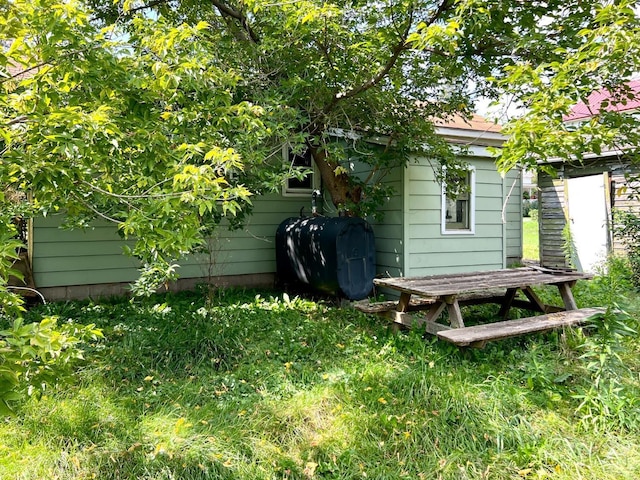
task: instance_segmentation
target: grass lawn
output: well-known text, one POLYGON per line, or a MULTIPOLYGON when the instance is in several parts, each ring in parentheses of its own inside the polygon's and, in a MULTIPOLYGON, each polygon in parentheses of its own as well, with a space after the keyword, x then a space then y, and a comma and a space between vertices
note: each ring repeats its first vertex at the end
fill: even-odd
POLYGON ((523 217, 523 260, 532 260, 539 261, 539 240, 538 221, 529 217, 523 217))
MULTIPOLYGON (((96 324, 104 330, 105 339, 86 348, 86 359, 72 379, 38 399, 30 398, 18 408, 15 416, 0 422, 0 479, 247 479, 623 479, 640 478, 640 361, 637 335, 613 342, 613 329, 598 329, 588 337, 577 331, 536 335, 492 343, 482 350, 462 350, 414 331, 391 334, 383 319, 325 303, 254 291, 220 291, 208 302, 198 293, 167 294, 132 303, 123 299, 99 303, 80 302, 51 304, 31 313, 34 318, 45 312, 96 324), (592 355, 600 355, 602 343, 616 348, 621 360, 604 354, 604 370, 591 364, 592 355)), ((609 280, 576 286, 577 303, 604 301, 615 288, 609 280)), ((493 308, 484 306, 473 312, 479 316, 495 315, 493 308)))

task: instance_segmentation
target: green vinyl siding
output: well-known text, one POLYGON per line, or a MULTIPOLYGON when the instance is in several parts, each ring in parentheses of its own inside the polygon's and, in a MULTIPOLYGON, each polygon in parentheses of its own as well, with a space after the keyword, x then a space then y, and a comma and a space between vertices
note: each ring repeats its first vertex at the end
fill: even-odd
POLYGON ((396 168, 383 179, 385 184, 393 188, 393 193, 382 206, 380 210, 383 216, 381 220, 367 219, 374 229, 376 249, 376 270, 378 275, 395 277, 404 275, 404 238, 402 189, 404 168, 396 168))
POLYGON ((103 221, 96 221, 91 228, 80 230, 64 230, 59 228, 61 217, 53 214, 53 216, 34 218, 31 257, 35 285, 39 288, 46 287, 91 284, 129 282, 136 278, 138 262, 134 259, 123 255, 123 247, 125 243, 118 234, 115 226, 103 221))
MULTIPOLYGON (((124 243, 113 224, 96 220, 91 228, 80 230, 60 230, 60 215, 34 219, 33 232, 33 244, 31 254, 35 283, 38 288, 65 286, 131 282, 138 277, 138 261, 123 254, 124 243)), ((178 271, 181 278, 197 278, 222 275, 236 275, 275 272, 275 231, 280 222, 289 217, 298 215, 304 205, 306 213, 310 212, 310 200, 299 198, 285 198, 279 195, 268 195, 254 200, 254 212, 242 229, 231 231, 223 227, 219 228, 211 241, 211 255, 203 254, 182 259, 178 271)))
MULTIPOLYGON (((517 172, 509 173, 503 181, 490 158, 466 158, 476 171, 475 232, 471 234, 442 235, 441 230, 441 188, 434 178, 433 166, 426 160, 410 161, 406 168, 395 168, 383 181, 395 190, 381 208, 382 220, 367 219, 372 225, 375 233, 377 274, 388 276, 411 276, 502 268, 512 259, 520 259, 522 250, 521 205, 521 185, 517 172), (515 185, 505 209, 507 224, 502 223, 503 204, 515 179, 515 185)), ((123 254, 122 248, 125 244, 112 224, 97 221, 91 229, 70 231, 59 229, 60 216, 34 219, 31 256, 36 287, 54 287, 132 282, 138 277, 137 261, 123 254)), ((275 273, 275 233, 278 225, 286 218, 299 216, 302 206, 305 213, 310 214, 310 199, 270 195, 254 199, 254 211, 243 228, 232 232, 221 226, 211 240, 211 254, 192 255, 181 260, 178 272, 182 279, 235 275, 275 273)))
POLYGON ((417 275, 423 275, 441 272, 446 273, 460 271, 471 271, 497 268, 501 268, 502 264, 502 253, 492 248, 487 248, 484 250, 462 251, 455 253, 455 262, 452 261, 451 255, 440 252, 418 253, 412 253, 411 260, 411 270, 423 270, 428 269, 428 271, 417 275))
POLYGON ((409 162, 406 168, 395 170, 387 181, 397 192, 381 207, 385 215, 381 222, 371 221, 376 235, 377 263, 378 274, 396 276, 412 276, 503 268, 509 263, 509 258, 520 259, 522 250, 521 207, 521 182, 518 172, 511 172, 503 179, 497 172, 492 158, 465 158, 476 169, 475 196, 475 234, 445 235, 441 234, 441 186, 435 179, 433 165, 425 159, 409 162), (514 181, 514 186, 505 209, 507 223, 503 225, 502 214, 505 200, 514 181))
POLYGON ((514 187, 506 210, 507 220, 515 225, 503 225, 502 214, 505 197, 505 184, 511 185, 509 178, 516 179, 518 174, 511 174, 504 181, 497 172, 494 162, 489 158, 474 157, 465 159, 475 170, 475 233, 442 234, 441 225, 441 186, 436 182, 432 164, 426 158, 409 164, 404 195, 407 207, 405 211, 407 251, 405 270, 405 276, 417 276, 434 274, 503 268, 511 251, 514 256, 521 250, 521 219, 515 215, 520 198, 520 186, 514 187))

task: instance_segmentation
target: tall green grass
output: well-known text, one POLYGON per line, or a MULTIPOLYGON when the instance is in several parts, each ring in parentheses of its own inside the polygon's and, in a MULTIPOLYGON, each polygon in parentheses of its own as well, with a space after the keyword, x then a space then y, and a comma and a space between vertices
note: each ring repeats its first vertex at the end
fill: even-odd
MULTIPOLYGON (((106 336, 86 350, 86 362, 69 383, 23 405, 15 416, 0 423, 0 479, 313 479, 486 479, 640 479, 640 409, 631 399, 640 397, 640 342, 632 335, 612 340, 621 362, 609 362, 618 392, 596 391, 607 400, 623 399, 627 414, 622 416, 595 401, 591 411, 581 410, 581 394, 588 392, 594 377, 585 354, 597 348, 587 342, 601 338, 597 324, 592 333, 557 332, 497 342, 482 350, 461 350, 415 331, 392 334, 383 319, 333 305, 274 293, 241 290, 220 292, 208 302, 198 293, 169 294, 138 302, 116 299, 101 303, 61 303, 41 307, 31 315, 51 314, 97 324, 106 336)), ((607 300, 612 285, 580 284, 575 291, 580 303, 607 300)), ((477 309, 476 315, 493 315, 490 309, 477 309)))
POLYGON ((539 261, 539 239, 538 222, 536 218, 530 217, 525 217, 523 220, 523 259, 530 260, 539 261))

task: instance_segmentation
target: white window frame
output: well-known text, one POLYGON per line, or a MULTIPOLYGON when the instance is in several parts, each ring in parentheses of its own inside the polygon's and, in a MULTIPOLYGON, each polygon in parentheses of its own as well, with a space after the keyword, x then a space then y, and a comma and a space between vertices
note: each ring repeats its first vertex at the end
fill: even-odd
POLYGON ((447 199, 446 188, 446 184, 443 180, 441 194, 441 235, 474 235, 475 233, 476 192, 476 171, 474 166, 468 166, 469 176, 469 228, 455 229, 447 228, 446 215, 447 199))
MULTIPOLYGON (((286 179, 282 189, 282 196, 287 197, 307 197, 311 195, 314 190, 320 190, 320 175, 312 157, 311 162, 311 167, 313 171, 310 175, 312 176, 311 184, 311 188, 305 188, 291 187, 289 183, 291 179, 286 179)), ((284 145, 282 151, 284 161, 289 163, 291 169, 300 168, 292 165, 292 158, 290 154, 290 150, 289 145, 284 145)))

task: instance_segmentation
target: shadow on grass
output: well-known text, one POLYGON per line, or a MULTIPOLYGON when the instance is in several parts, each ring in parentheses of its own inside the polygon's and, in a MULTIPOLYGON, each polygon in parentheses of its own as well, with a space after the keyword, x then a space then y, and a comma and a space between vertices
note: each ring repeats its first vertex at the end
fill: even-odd
POLYGON ((76 383, 39 402, 31 402, 21 411, 22 432, 30 432, 29 442, 41 442, 65 462, 47 463, 24 471, 23 478, 37 478, 42 471, 53 470, 59 478, 156 479, 377 478, 481 478, 490 470, 494 478, 512 478, 530 465, 551 474, 572 456, 565 448, 557 450, 566 431, 574 431, 566 412, 571 411, 570 391, 560 384, 551 396, 539 393, 557 387, 539 383, 551 373, 534 371, 536 362, 553 372, 559 367, 551 362, 558 342, 545 345, 549 337, 508 340, 490 345, 484 350, 463 350, 413 331, 393 335, 379 318, 299 298, 271 298, 271 293, 229 291, 207 305, 198 294, 170 294, 135 303, 113 300, 104 304, 78 303, 47 306, 48 312, 97 324, 105 331, 105 340, 87 350, 88 363, 78 374, 76 383), (548 416, 556 417, 553 424, 544 423, 548 416))

